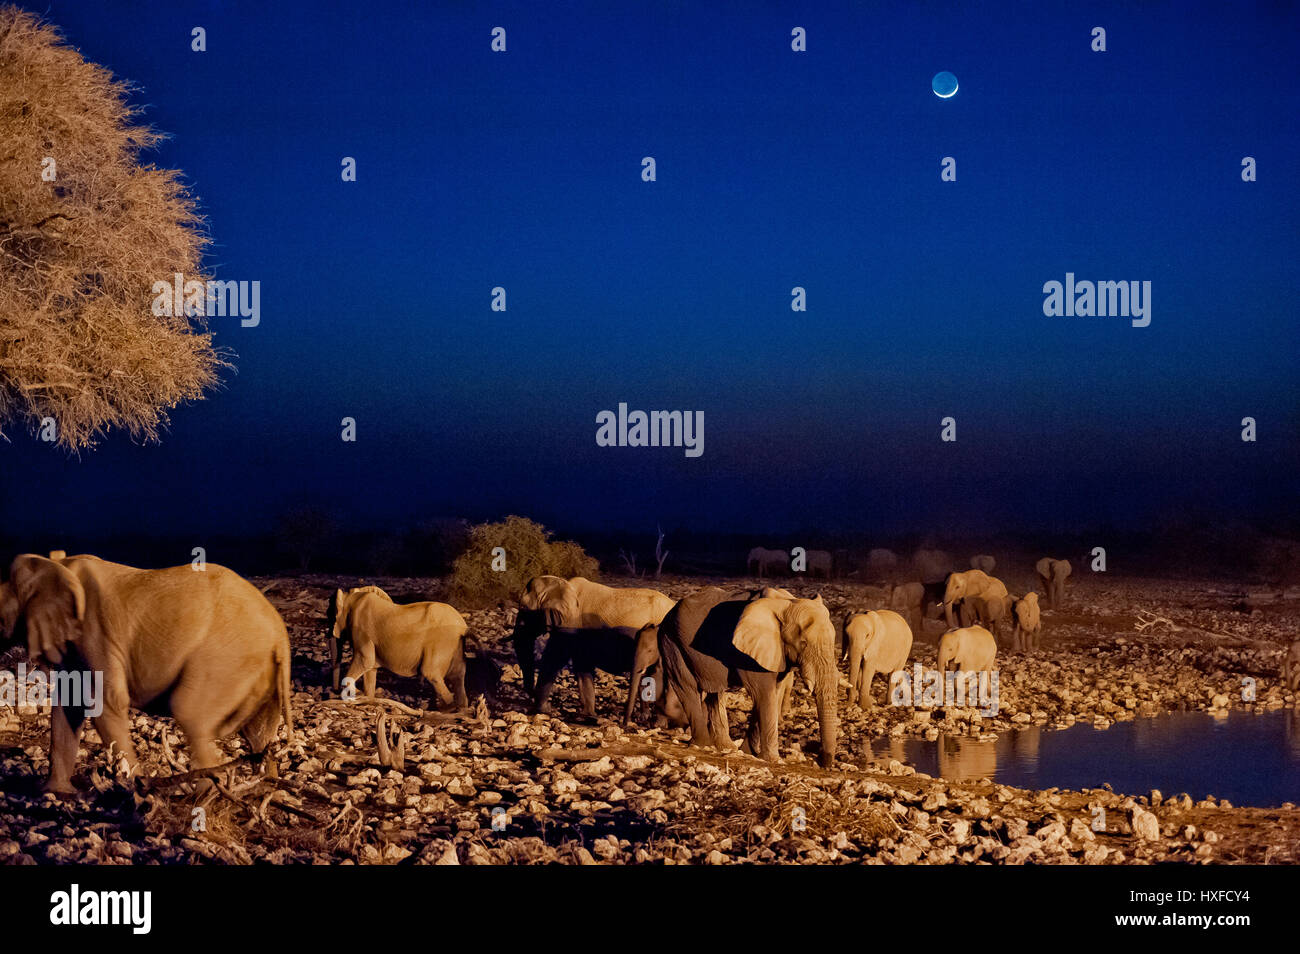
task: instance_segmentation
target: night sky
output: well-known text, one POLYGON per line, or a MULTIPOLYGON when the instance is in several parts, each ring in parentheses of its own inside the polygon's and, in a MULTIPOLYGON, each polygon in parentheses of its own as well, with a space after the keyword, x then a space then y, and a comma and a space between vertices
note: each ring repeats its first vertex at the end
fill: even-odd
POLYGON ((1300 290, 1300 98, 1294 81, 1300 8, 1289 4, 739 4, 567 4, 143 3, 52 0, 35 6, 89 59, 140 85, 147 120, 173 137, 147 159, 184 171, 210 224, 216 278, 261 281, 261 325, 215 317, 211 325, 238 367, 206 401, 177 410, 161 445, 139 446, 119 434, 76 459, 15 429, 0 449, 3 519, 8 533, 260 534, 296 505, 327 507, 344 527, 400 526, 435 517, 523 514, 565 531, 681 526, 776 535, 807 526, 875 533, 1069 532, 1107 524, 1137 531, 1184 519, 1294 525, 1300 456, 1295 313, 1300 290), (596 447, 596 414, 628 408, 703 411, 705 449, 596 447), (1084 279, 1152 282, 1152 320, 1045 316, 1043 284, 1084 279), (959 94, 941 101, 929 86, 940 69, 959 77, 959 94), (191 27, 207 29, 207 52, 190 52, 191 27), (342 157, 357 158, 357 182, 340 181, 342 157), (1242 417, 1257 418, 1258 442, 1241 441, 1242 417), (943 417, 957 419, 957 442, 940 442, 943 417), (357 442, 340 440, 342 417, 357 419, 357 442), (507 29, 507 53, 489 49, 495 26, 507 29), (806 28, 808 52, 791 51, 793 27, 806 28), (642 157, 656 158, 657 182, 641 181, 642 157), (940 181, 944 156, 956 158, 957 182, 940 181), (490 310, 493 287, 506 288, 508 311, 490 310), (807 312, 791 311, 793 287, 807 289, 807 312), (1242 182, 1244 156, 1256 158, 1258 181, 1242 182), (1106 28, 1106 53, 1091 50, 1094 26, 1106 28))

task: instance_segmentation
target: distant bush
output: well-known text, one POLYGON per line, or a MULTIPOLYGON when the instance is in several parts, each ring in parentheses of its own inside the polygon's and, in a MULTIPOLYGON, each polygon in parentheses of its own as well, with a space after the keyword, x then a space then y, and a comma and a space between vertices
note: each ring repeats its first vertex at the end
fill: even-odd
POLYGON ((593 579, 599 574, 599 562, 586 554, 580 545, 571 541, 551 541, 549 533, 541 525, 522 517, 508 516, 505 521, 478 525, 470 528, 468 547, 454 562, 450 579, 451 597, 458 606, 485 606, 507 598, 515 599, 527 582, 535 576, 549 574, 566 577, 581 576, 593 579), (500 564, 492 552, 499 547, 504 549, 505 570, 493 569, 500 564))

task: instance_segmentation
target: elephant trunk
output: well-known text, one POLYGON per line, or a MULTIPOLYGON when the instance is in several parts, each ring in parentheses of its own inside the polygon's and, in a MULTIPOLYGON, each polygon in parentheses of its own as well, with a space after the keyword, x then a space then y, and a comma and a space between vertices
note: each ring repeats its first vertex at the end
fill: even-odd
POLYGON ((945 601, 943 605, 948 628, 951 629, 955 628, 954 617, 953 603, 949 601, 945 601))
POLYGON ((838 688, 838 670, 832 657, 825 659, 819 657, 803 676, 812 684, 818 717, 821 750, 818 763, 824 768, 830 768, 834 763, 838 742, 838 721, 836 700, 838 688))
POLYGON ((629 677, 629 688, 625 711, 624 726, 626 728, 631 726, 634 712, 640 692, 641 682, 647 669, 634 667, 629 677))

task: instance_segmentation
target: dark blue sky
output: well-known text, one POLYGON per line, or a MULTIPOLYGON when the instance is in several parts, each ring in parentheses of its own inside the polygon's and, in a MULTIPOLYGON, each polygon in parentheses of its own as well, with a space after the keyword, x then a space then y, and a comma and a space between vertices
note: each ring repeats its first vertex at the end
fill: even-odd
POLYGON ((1293 514, 1300 460, 1295 303, 1300 292, 1300 99, 1294 81, 1298 11, 1290 4, 636 4, 53 3, 39 7, 88 58, 139 84, 150 123, 174 136, 151 159, 183 170, 210 221, 216 277, 262 282, 260 327, 214 318, 218 344, 237 353, 237 371, 206 402, 178 410, 162 445, 139 447, 119 435, 76 460, 17 432, 0 450, 6 526, 13 532, 259 533, 298 502, 330 507, 345 526, 398 525, 437 516, 524 513, 565 529, 684 525, 763 532, 818 526, 885 532, 1067 530, 1112 523, 1135 529, 1180 517, 1277 519, 1293 514), (597 448, 595 414, 618 406, 704 411, 705 455, 694 460, 673 449, 597 448), (1044 317, 1042 284, 1070 271, 1082 279, 1152 281, 1152 321, 1044 317), (960 78, 957 97, 938 100, 929 81, 941 69, 960 78), (1244 415, 1258 418, 1259 443, 1239 440, 1244 415), (940 418, 957 418, 958 442, 940 443, 940 418), (191 27, 206 27, 208 52, 190 52, 191 27), (340 181, 341 157, 357 158, 358 182, 340 181), (808 53, 790 51, 792 27, 807 28, 808 53), (957 158, 957 182, 940 182, 941 157, 957 158), (358 420, 356 444, 338 439, 344 415, 358 420), (794 285, 808 289, 808 312, 790 311, 794 285), (490 290, 506 287, 509 311, 490 311, 490 290), (1241 157, 1258 160, 1258 182, 1240 180, 1241 157), (641 182, 640 160, 655 156, 659 181, 641 182), (1107 53, 1089 49, 1093 26, 1107 29, 1107 53), (494 26, 507 29, 508 52, 490 52, 494 26))

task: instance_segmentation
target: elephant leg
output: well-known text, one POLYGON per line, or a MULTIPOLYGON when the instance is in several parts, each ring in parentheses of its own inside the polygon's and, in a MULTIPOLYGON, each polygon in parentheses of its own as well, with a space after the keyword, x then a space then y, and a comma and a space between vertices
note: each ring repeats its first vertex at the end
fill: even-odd
POLYGON ((771 762, 779 761, 778 744, 779 716, 779 696, 782 683, 793 678, 793 672, 787 673, 784 679, 778 681, 774 673, 741 673, 741 680, 753 700, 758 728, 758 757, 771 762))
POLYGON ((50 774, 45 784, 45 791, 64 793, 75 793, 71 780, 79 751, 82 729, 85 719, 85 710, 83 706, 62 705, 51 708, 50 774))
POLYGON ((468 708, 468 699, 466 689, 466 681, 467 665, 463 652, 458 650, 447 673, 447 679, 451 687, 456 708, 462 710, 468 708))
POLYGON ((730 737, 729 720, 725 702, 725 691, 715 693, 706 693, 704 698, 707 715, 707 722, 712 744, 720 753, 729 753, 735 751, 735 746, 730 737))
POLYGON ((438 704, 440 708, 446 708, 454 704, 454 698, 443 677, 435 673, 425 673, 427 679, 433 687, 438 704))
POLYGON ((520 667, 525 690, 530 694, 534 693, 536 674, 535 637, 529 636, 515 636, 512 641, 520 667))
POLYGON ((568 638, 557 633, 551 635, 543 651, 538 673, 538 682, 535 697, 535 709, 541 713, 550 713, 549 698, 559 673, 570 660, 570 647, 568 638))
POLYGON ((106 677, 105 698, 102 713, 92 720, 104 746, 113 748, 115 758, 126 758, 130 770, 134 771, 138 765, 137 755, 130 733, 129 708, 129 695, 124 684, 125 680, 115 689, 108 688, 106 677))
POLYGON ((874 699, 871 692, 871 686, 876 672, 873 667, 864 666, 860 681, 860 686, 858 702, 859 706, 866 709, 874 708, 874 699))
POLYGON ((594 723, 596 718, 595 670, 585 670, 577 673, 580 700, 584 719, 594 723))
POLYGON ((355 688, 360 678, 364 696, 368 698, 374 698, 377 685, 377 672, 373 646, 368 644, 358 645, 354 642, 352 658, 346 676, 355 688))

